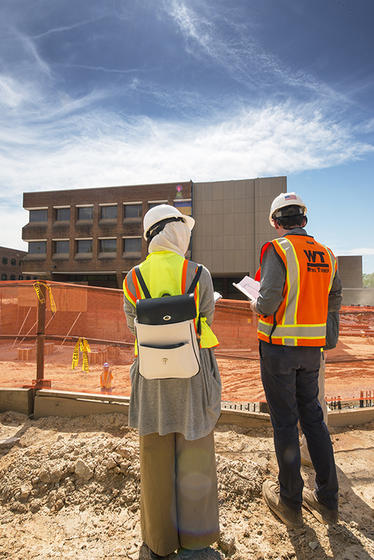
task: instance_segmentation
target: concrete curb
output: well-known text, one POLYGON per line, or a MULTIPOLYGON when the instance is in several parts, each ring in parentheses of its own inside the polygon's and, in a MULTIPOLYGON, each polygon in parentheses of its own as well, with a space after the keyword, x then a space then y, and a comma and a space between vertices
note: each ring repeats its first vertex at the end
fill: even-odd
MULTIPOLYGON (((0 412, 9 411, 19 412, 37 418, 48 416, 73 417, 100 414, 120 413, 128 417, 129 397, 106 394, 76 393, 65 391, 54 391, 45 389, 39 390, 2 388, 0 392, 0 412)), ((255 412, 232 410, 224 408, 221 412, 218 424, 232 424, 245 427, 264 426, 270 426, 270 419, 269 414, 262 412, 255 412)), ((328 416, 329 426, 336 427, 359 425, 374 421, 374 407, 351 409, 329 412, 328 416)))

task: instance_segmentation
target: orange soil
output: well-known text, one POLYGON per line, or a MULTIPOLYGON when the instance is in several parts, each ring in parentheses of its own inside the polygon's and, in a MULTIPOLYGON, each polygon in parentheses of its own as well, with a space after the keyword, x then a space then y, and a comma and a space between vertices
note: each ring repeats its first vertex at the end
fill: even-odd
MULTIPOLYGON (((222 400, 249 402, 264 400, 259 367, 256 316, 251 312, 247 301, 221 300, 216 307, 215 318, 213 328, 221 344, 216 351, 223 384, 222 400)), ((340 396, 344 401, 360 397, 360 390, 374 392, 374 307, 343 307, 340 314, 340 338, 337 348, 327 352, 326 381, 326 397, 333 398, 340 396)), ((90 372, 72 371, 71 366, 73 346, 56 342, 54 354, 45 355, 45 379, 52 380, 52 389, 100 393, 100 380, 101 366, 96 365, 90 366, 90 372)), ((35 358, 32 362, 22 362, 18 360, 19 343, 13 346, 9 340, 0 342, 0 387, 19 387, 30 384, 36 376, 35 358)), ((132 346, 117 351, 116 360, 110 359, 113 375, 113 394, 130 395, 129 368, 133 358, 132 346)), ((96 327, 103 327, 103 319, 99 323, 86 317, 86 326, 79 335, 99 337, 96 327), (88 325, 93 333, 87 334, 88 325)), ((129 331, 119 333, 124 321, 122 317, 114 331, 109 319, 111 334, 121 340, 132 341, 129 331)), ((106 347, 91 344, 91 350, 99 350, 106 347)), ((31 346, 35 342, 23 342, 20 347, 31 346)))
MULTIPOLYGON (((360 390, 371 390, 374 398, 374 352, 373 345, 358 337, 341 337, 338 348, 327 353, 326 378, 326 397, 331 398, 339 396, 344 400, 359 398, 360 390)), ((264 400, 257 349, 249 351, 220 349, 216 351, 223 386, 222 399, 228 401, 252 402, 264 400)), ((92 365, 88 374, 78 369, 71 371, 72 346, 57 346, 54 353, 46 357, 44 377, 52 381, 52 390, 68 390, 78 392, 100 393, 100 381, 101 365, 92 365)), ((16 359, 16 350, 7 345, 1 344, 0 387, 21 387, 29 384, 36 376, 36 362, 21 362, 16 359)), ((113 381, 113 394, 122 395, 130 395, 129 367, 132 361, 132 349, 121 350, 120 363, 112 365, 113 381)), ((99 349, 93 345, 91 349, 99 349)))

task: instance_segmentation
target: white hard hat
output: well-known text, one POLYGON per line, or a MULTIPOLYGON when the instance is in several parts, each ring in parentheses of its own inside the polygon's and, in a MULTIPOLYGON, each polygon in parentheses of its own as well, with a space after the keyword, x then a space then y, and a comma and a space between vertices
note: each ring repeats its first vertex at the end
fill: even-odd
POLYGON ((271 205, 269 216, 269 221, 271 226, 275 227, 273 222, 273 218, 274 218, 277 211, 288 206, 298 206, 302 209, 302 213, 305 215, 307 211, 306 205, 300 197, 294 192, 288 193, 282 193, 277 196, 273 201, 271 205))
POLYGON ((144 217, 143 224, 144 232, 143 236, 147 241, 147 233, 151 227, 164 220, 171 218, 182 218, 183 220, 188 226, 191 232, 194 226, 195 221, 192 217, 182 214, 178 209, 173 206, 165 204, 160 204, 148 210, 144 217))

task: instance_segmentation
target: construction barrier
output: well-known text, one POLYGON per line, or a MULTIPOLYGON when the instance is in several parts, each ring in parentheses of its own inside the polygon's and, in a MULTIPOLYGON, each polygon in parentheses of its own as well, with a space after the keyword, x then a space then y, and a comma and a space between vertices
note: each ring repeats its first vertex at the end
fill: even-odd
MULTIPOLYGON (((122 396, 130 395, 129 369, 133 359, 133 336, 128 329, 123 309, 123 292, 119 290, 53 282, 16 281, 0 283, 0 387, 30 388, 92 393, 107 392, 122 396), (110 375, 103 384, 103 363, 109 363, 110 375)), ((223 383, 223 401, 246 403, 264 401, 259 369, 256 315, 250 311, 249 302, 236 300, 221 300, 217 303, 213 328, 220 342, 216 352, 223 383)), ((337 348, 327 352, 326 381, 326 396, 333 402, 351 402, 360 407, 360 396, 374 390, 374 307, 344 307, 341 312, 341 333, 337 348)), ((374 399, 361 399, 366 403, 374 399)))

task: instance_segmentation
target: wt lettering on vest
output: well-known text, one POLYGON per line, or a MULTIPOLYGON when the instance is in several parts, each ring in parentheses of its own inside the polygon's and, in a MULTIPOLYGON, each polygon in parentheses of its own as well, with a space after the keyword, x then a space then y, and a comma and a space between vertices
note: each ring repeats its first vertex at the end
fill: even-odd
POLYGON ((329 273, 329 264, 325 260, 325 255, 323 251, 303 250, 308 260, 307 267, 307 272, 318 272, 329 273))

